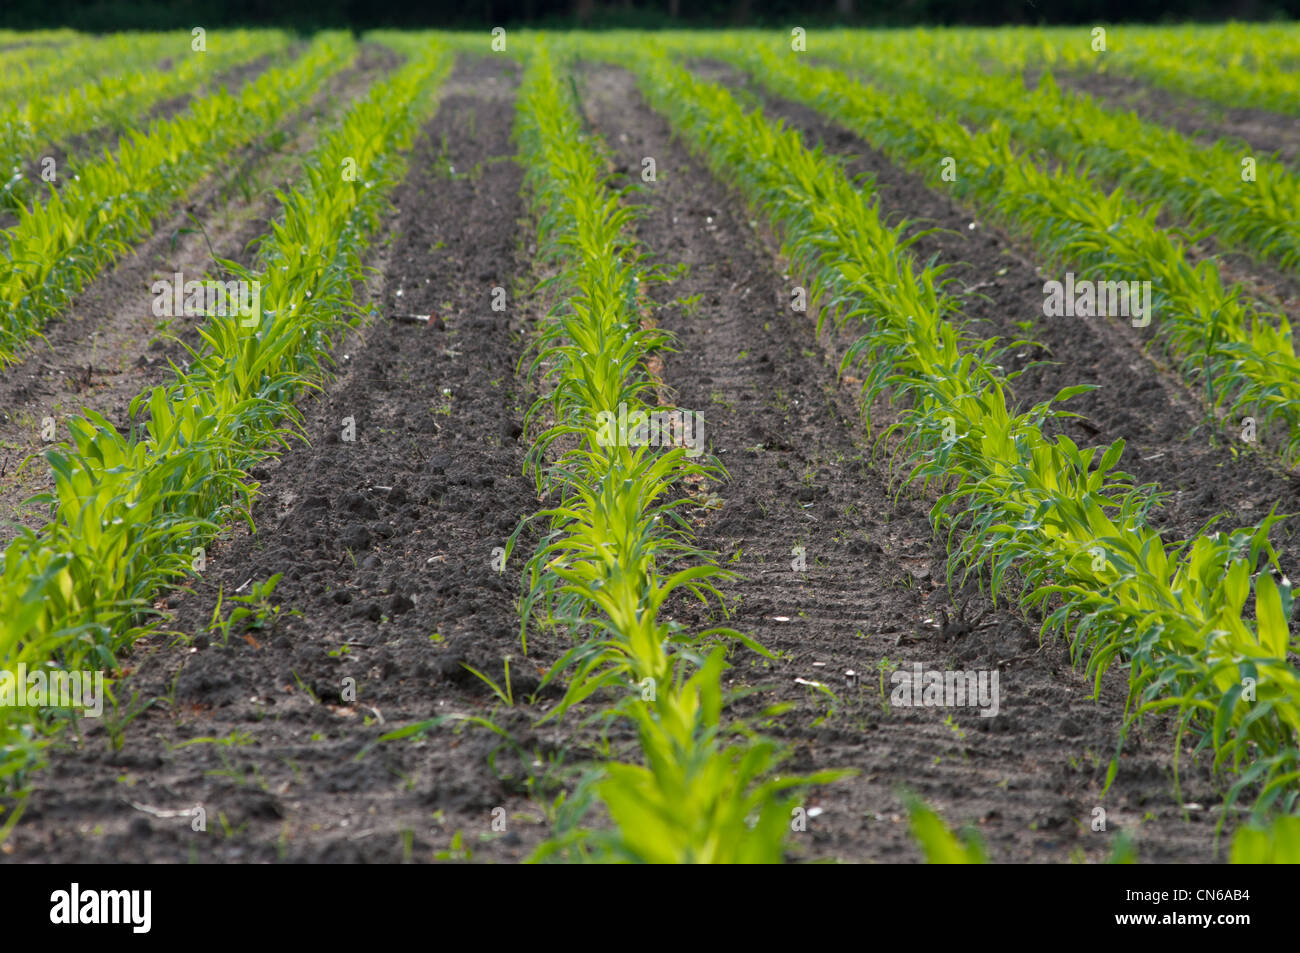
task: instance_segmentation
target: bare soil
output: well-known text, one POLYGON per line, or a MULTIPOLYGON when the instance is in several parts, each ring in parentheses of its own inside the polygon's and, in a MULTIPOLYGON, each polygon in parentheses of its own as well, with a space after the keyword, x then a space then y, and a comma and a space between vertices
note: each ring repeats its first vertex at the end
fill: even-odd
MULTIPOLYGON (((962 296, 964 313, 981 337, 996 336, 1009 341, 1027 337, 1044 346, 1011 351, 1004 368, 1011 374, 1047 357, 1051 364, 1030 368, 1014 380, 1013 394, 1024 409, 1074 384, 1091 384, 1098 389, 1073 398, 1068 407, 1084 417, 1063 423, 1064 432, 1079 444, 1108 444, 1120 437, 1128 443, 1121 465, 1139 481, 1156 483, 1171 496, 1155 521, 1169 539, 1186 538, 1216 514, 1229 514, 1228 525, 1253 525, 1278 500, 1280 513, 1300 512, 1300 480, 1265 451, 1241 454, 1207 424, 1198 399, 1180 377, 1162 371, 1145 347, 1154 335, 1157 324, 1138 330, 1121 318, 1044 318, 1042 284, 1050 278, 1034 262, 1035 253, 947 197, 928 188, 920 177, 897 166, 870 144, 800 104, 765 95, 744 76, 723 64, 711 63, 700 69, 761 106, 765 115, 800 131, 809 147, 822 143, 829 152, 845 158, 847 175, 866 174, 886 222, 914 219, 917 229, 939 227, 912 245, 916 261, 938 260, 953 264, 945 276, 955 281, 950 291, 962 296)), ((1290 551, 1297 528, 1294 519, 1275 537, 1290 551)))

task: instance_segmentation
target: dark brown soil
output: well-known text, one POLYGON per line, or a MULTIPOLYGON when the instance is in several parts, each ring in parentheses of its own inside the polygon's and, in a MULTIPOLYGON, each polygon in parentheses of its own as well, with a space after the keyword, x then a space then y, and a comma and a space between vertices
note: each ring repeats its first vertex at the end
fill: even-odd
MULTIPOLYGON (((154 104, 142 115, 123 124, 122 120, 106 124, 59 141, 47 143, 26 160, 24 173, 30 182, 58 189, 77 175, 78 163, 99 161, 105 151, 115 153, 120 143, 120 137, 127 129, 146 130, 152 122, 168 120, 184 110, 195 99, 220 88, 236 95, 242 87, 255 79, 271 65, 274 59, 297 58, 306 48, 306 44, 299 42, 292 45, 282 54, 268 54, 251 61, 235 65, 220 71, 194 90, 171 97, 154 104), (45 157, 54 157, 58 178, 48 186, 40 179, 40 166, 45 157)), ((397 58, 391 50, 367 43, 352 70, 365 72, 397 58)), ((17 221, 16 211, 0 209, 0 229, 12 227, 17 221)), ((40 192, 40 201, 45 201, 46 193, 40 192)), ((171 68, 169 63, 161 68, 171 68)))
MULTIPOLYGON (((628 73, 592 66, 585 74, 587 114, 634 179, 645 155, 657 158, 658 182, 647 186, 640 236, 662 262, 687 261, 692 273, 661 296, 703 296, 697 315, 670 306, 661 323, 676 333, 679 352, 665 359, 664 375, 682 407, 704 411, 710 446, 730 470, 721 511, 700 526, 702 544, 720 551, 746 578, 729 588, 738 605, 734 624, 780 654, 777 664, 737 653, 732 689, 758 691, 736 709, 752 717, 778 701, 795 708, 764 728, 795 746, 789 769, 857 768, 860 777, 825 787, 808 803, 823 810, 793 842, 793 857, 866 861, 917 860, 898 792, 904 787, 922 795, 953 822, 975 824, 998 861, 1061 861, 1105 859, 1120 828, 1136 834, 1144 860, 1190 862, 1212 860, 1212 820, 1195 810, 1189 823, 1173 801, 1169 762, 1173 741, 1155 722, 1127 746, 1117 780, 1104 800, 1099 792, 1123 716, 1124 674, 1112 672, 1096 702, 1059 642, 1040 646, 1035 629, 971 592, 950 592, 944 583, 945 558, 925 519, 930 502, 904 490, 896 504, 886 475, 869 461, 848 386, 838 386, 807 317, 789 311, 789 290, 799 279, 780 272, 739 198, 688 156, 661 119, 645 107, 628 73), (1000 670, 1003 703, 999 716, 984 719, 970 709, 884 709, 879 687, 881 664, 909 667, 918 661, 928 668, 1000 670), (941 630, 944 611, 953 623, 962 606, 977 628, 941 630), (1091 832, 1092 811, 1100 805, 1108 811, 1108 833, 1091 832), (793 569, 794 547, 805 546, 805 571, 793 569)), ((1020 306, 1022 273, 990 287, 986 312, 1041 306, 1041 280, 1020 306)), ((973 249, 961 234, 961 253, 980 255, 980 264, 1025 268, 986 233, 973 249)), ((910 191, 888 197, 917 213, 956 217, 943 200, 910 191)), ((1193 803, 1214 804, 1212 785, 1203 769, 1183 775, 1184 792, 1193 803)), ((681 618, 697 628, 710 621, 684 606, 681 618)), ((973 285, 976 265, 961 273, 973 285)))
MULTIPOLYGON (((1246 295, 1253 299, 1261 309, 1286 315, 1293 324, 1300 316, 1300 282, 1296 274, 1279 268, 1250 251, 1224 247, 1212 232, 1187 245, 1187 259, 1194 265, 1212 257, 1226 285, 1241 284, 1246 295)), ((1160 210, 1156 220, 1159 227, 1194 232, 1201 231, 1166 208, 1160 210)), ((699 65, 720 78, 731 76, 732 72, 724 63, 707 62, 699 65)), ((1030 70, 1024 75, 1027 88, 1035 89, 1042 72, 1030 70)), ((1095 79, 1118 88, 1129 88, 1116 78, 1098 74, 1095 79)), ((1273 434, 1266 437, 1262 444, 1275 450, 1286 442, 1275 439, 1281 435, 1273 434)), ((1097 183, 1108 190, 1122 184, 1116 179, 1100 177, 1097 183)), ((1149 122, 1162 122, 1158 109, 1150 113, 1138 112, 1149 122)), ((1059 159, 1045 155, 1041 160, 1050 169, 1062 164, 1059 159)), ((1204 402, 1206 395, 1198 390, 1195 400, 1204 402)), ((1059 81, 1070 89, 1070 75, 1059 81)), ((1154 363, 1163 370, 1163 362, 1153 354, 1154 363)), ((1286 124, 1292 121, 1288 118, 1274 116, 1286 124)), ((863 74, 862 79, 870 83, 874 78, 863 74)), ((1143 337, 1148 337, 1155 332, 1153 326, 1143 337)), ((1226 421, 1223 428, 1228 432, 1226 421)))

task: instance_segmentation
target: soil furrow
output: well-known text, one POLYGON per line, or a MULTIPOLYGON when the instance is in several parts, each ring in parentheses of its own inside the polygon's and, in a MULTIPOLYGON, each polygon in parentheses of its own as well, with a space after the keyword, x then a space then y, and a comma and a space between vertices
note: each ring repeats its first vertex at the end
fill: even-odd
MULTIPOLYGON (((124 131, 119 124, 109 123, 64 139, 44 143, 24 163, 24 173, 29 181, 41 184, 41 163, 46 157, 53 158, 58 175, 52 186, 57 190, 76 177, 76 167, 79 160, 98 161, 104 152, 115 154, 124 131)), ((235 65, 198 84, 195 90, 173 96, 154 104, 146 112, 129 124, 127 128, 146 129, 153 121, 170 119, 185 109, 196 96, 206 95, 217 88, 223 88, 235 95, 242 87, 255 79, 271 65, 273 54, 267 54, 249 62, 235 65)), ((18 222, 17 211, 7 208, 0 211, 0 230, 12 227, 18 222)), ((293 59, 305 49, 305 44, 299 43, 294 45, 284 54, 293 59)), ((46 193, 42 192, 39 200, 45 201, 46 193)))
MULTIPOLYGON (((1128 743, 1116 783, 1104 802, 1098 798, 1123 715, 1124 673, 1110 673, 1096 702, 1059 643, 1040 645, 1034 629, 970 591, 951 593, 944 583, 944 549, 928 529, 928 502, 905 489, 896 503, 886 475, 872 463, 856 418, 853 388, 839 385, 808 316, 790 312, 790 291, 799 278, 787 275, 740 199, 673 140, 666 122, 646 106, 628 72, 591 64, 584 70, 585 109, 631 179, 638 179, 644 157, 655 157, 658 182, 647 184, 639 234, 659 263, 691 265, 690 275, 659 291, 662 324, 677 335, 677 352, 665 358, 663 375, 682 408, 704 413, 709 447, 729 469, 730 481, 716 488, 724 505, 699 525, 700 541, 745 577, 727 588, 736 601, 734 624, 779 654, 774 663, 742 650, 733 655, 732 690, 755 690, 736 709, 795 748, 788 769, 857 768, 861 776, 827 786, 810 799, 807 831, 790 836, 793 859, 918 860, 899 795, 902 786, 922 795, 955 824, 974 823, 998 860, 1064 861, 1074 856, 1104 860, 1119 828, 1160 842, 1143 859, 1209 860, 1211 823, 1187 823, 1173 801, 1170 774, 1171 737, 1155 722, 1128 743), (890 707, 890 667, 999 672, 1000 711, 987 719, 974 708, 890 707), (963 605, 974 631, 941 630, 944 611, 953 623, 963 605), (1092 833, 1090 823, 1097 805, 1110 811, 1109 833, 1092 833), (794 706, 780 718, 766 719, 762 710, 779 702, 794 706), (669 302, 699 294, 698 310, 669 302)), ((1204 772, 1192 769, 1183 776, 1184 792, 1211 793, 1204 772)), ((679 621, 694 629, 709 622, 695 606, 678 604, 679 621)))
MULTIPOLYGON (((493 551, 537 504, 531 483, 522 478, 521 395, 514 389, 521 315, 491 311, 493 286, 515 295, 530 267, 522 251, 521 175, 510 140, 518 66, 502 57, 459 62, 412 155, 370 295, 381 314, 339 347, 340 376, 306 410, 310 446, 296 446, 263 473, 255 536, 240 533, 208 554, 209 566, 191 594, 173 597, 176 627, 192 636, 203 633, 221 587, 228 602, 245 582, 285 572, 274 600, 303 614, 282 618, 274 630, 202 636, 188 649, 160 636, 138 645, 125 693, 160 699, 129 726, 121 752, 106 749, 104 723, 89 730, 85 746, 56 752, 6 850, 25 860, 277 860, 324 862, 428 860, 462 831, 464 850, 475 859, 517 860, 548 831, 522 780, 498 780, 489 759, 503 775, 520 775, 520 759, 489 730, 444 728, 421 742, 393 742, 357 757, 386 730, 454 713, 493 716, 493 694, 460 664, 466 661, 502 685, 503 656, 515 655, 511 684, 517 698, 537 688, 537 667, 519 652, 514 575, 495 571, 493 551), (127 802, 158 809, 206 808, 209 832, 194 834, 190 817, 151 815, 127 802), (428 326, 393 319, 406 313, 434 314, 428 326), (202 737, 235 738, 238 745, 196 743, 202 737), (344 697, 348 678, 355 679, 356 700, 344 697)), ((529 732, 530 716, 509 709, 494 716, 528 748, 530 773, 557 752, 549 732, 529 732)))

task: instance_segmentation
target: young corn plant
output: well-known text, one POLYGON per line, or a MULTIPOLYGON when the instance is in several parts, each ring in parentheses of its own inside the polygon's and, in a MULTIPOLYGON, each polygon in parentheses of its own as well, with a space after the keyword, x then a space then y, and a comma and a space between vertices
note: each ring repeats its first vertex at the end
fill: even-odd
POLYGON ((1185 222, 1211 231, 1219 242, 1242 249, 1292 270, 1300 261, 1300 239, 1292 225, 1300 209, 1300 179, 1280 163, 1260 157, 1253 181, 1242 181, 1241 146, 1226 141, 1204 146, 1176 131, 1139 119, 1136 114, 1106 107, 1085 93, 1063 90, 1048 70, 1033 90, 1027 90, 1020 75, 972 73, 963 61, 919 61, 910 43, 874 44, 868 60, 856 44, 831 43, 831 57, 855 70, 869 66, 872 82, 922 95, 931 107, 985 125, 1005 124, 1017 144, 1043 150, 1065 162, 1081 164, 1131 193, 1155 199, 1185 222))
POLYGON ((1231 854, 1231 863, 1236 864, 1300 864, 1300 816, 1284 816, 1276 819, 1267 827, 1252 825, 1241 828, 1234 837, 1231 854))
POLYGON ((976 833, 969 830, 962 839, 953 834, 938 814, 920 799, 912 797, 907 799, 907 808, 911 832, 921 847, 927 862, 931 864, 970 864, 979 865, 989 863, 986 852, 976 833))
POLYGON ((559 269, 547 286, 562 293, 539 338, 530 374, 548 389, 527 414, 533 445, 527 461, 543 491, 560 501, 533 517, 548 522, 549 532, 527 564, 523 624, 539 616, 570 629, 577 643, 546 676, 570 678, 564 698, 543 720, 557 717, 601 692, 619 699, 613 711, 637 723, 645 765, 609 764, 599 784, 584 790, 602 801, 617 825, 616 832, 599 834, 575 825, 559 831, 535 858, 709 863, 780 860, 789 817, 788 791, 833 777, 765 779, 780 758, 776 747, 752 736, 730 746, 723 741, 721 678, 725 649, 716 645, 701 666, 692 647, 727 637, 763 649, 729 628, 710 629, 692 638, 680 634, 661 615, 666 600, 680 589, 706 602, 722 599, 716 585, 731 576, 691 543, 689 527, 676 511, 696 503, 680 491, 685 478, 719 479, 726 475, 716 463, 691 461, 682 447, 624 446, 600 430, 601 413, 642 413, 653 409, 642 399, 652 386, 643 366, 649 353, 670 345, 668 334, 641 326, 638 290, 647 273, 631 233, 632 214, 605 184, 605 157, 583 132, 573 85, 562 82, 550 51, 543 46, 531 55, 519 103, 517 129, 545 261, 559 269))
MULTIPOLYGON (((1294 70, 1279 68, 1287 57, 1295 55, 1296 43, 1293 29, 1290 24, 1272 28, 1270 37, 1257 32, 1265 28, 1240 23, 1205 30, 1187 26, 1169 30, 1127 31, 1113 59, 1108 55, 1104 68, 1166 88, 1229 106, 1264 109, 1289 115, 1300 115, 1300 76, 1294 70)), ((1055 42, 1041 51, 1047 65, 1058 62, 1075 69, 1097 69, 1097 58, 1087 46, 1069 42, 1055 42)))
MULTIPOLYGON (((1230 106, 1259 108, 1290 115, 1300 114, 1300 83, 1293 69, 1299 62, 1294 25, 1234 24, 1207 26, 1195 25, 1148 27, 1134 25, 1110 32, 1109 45, 1102 56, 1088 43, 1080 43, 1078 31, 1072 27, 1005 31, 963 29, 921 30, 873 37, 873 45, 889 55, 904 47, 918 62, 932 63, 937 70, 979 63, 984 70, 1016 74, 1033 67, 1134 77, 1148 84, 1230 106)), ((840 43, 848 34, 833 34, 819 48, 840 43)))
POLYGON ((813 785, 831 783, 849 773, 831 770, 804 776, 780 776, 775 773, 784 753, 775 743, 748 733, 741 724, 722 729, 724 650, 719 646, 689 678, 653 703, 634 699, 624 710, 637 726, 645 764, 610 763, 594 789, 617 825, 613 832, 591 831, 577 825, 582 811, 575 811, 557 835, 534 854, 532 861, 555 859, 594 862, 684 864, 691 863, 782 863, 785 838, 801 792, 813 785), (726 734, 738 737, 729 745, 726 734))
POLYGON ((12 122, 22 116, 24 103, 92 81, 105 71, 122 67, 139 68, 154 64, 177 51, 190 49, 191 36, 188 31, 119 34, 110 36, 80 35, 60 48, 45 50, 35 47, 8 53, 0 79, 0 96, 5 106, 0 113, 0 122, 12 122))

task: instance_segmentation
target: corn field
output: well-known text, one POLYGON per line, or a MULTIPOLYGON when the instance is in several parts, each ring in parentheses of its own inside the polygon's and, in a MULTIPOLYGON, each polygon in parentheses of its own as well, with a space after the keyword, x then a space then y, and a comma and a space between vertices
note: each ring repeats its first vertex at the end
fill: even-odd
POLYGON ((1300 863, 1300 655, 1292 581, 1300 540, 1300 70, 1300 28, 1277 25, 670 32, 291 32, 259 29, 117 34, 0 31, 0 857, 65 862, 1300 863))

